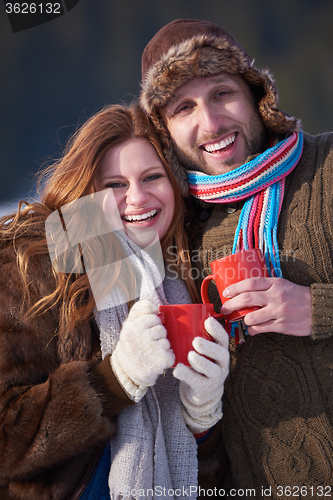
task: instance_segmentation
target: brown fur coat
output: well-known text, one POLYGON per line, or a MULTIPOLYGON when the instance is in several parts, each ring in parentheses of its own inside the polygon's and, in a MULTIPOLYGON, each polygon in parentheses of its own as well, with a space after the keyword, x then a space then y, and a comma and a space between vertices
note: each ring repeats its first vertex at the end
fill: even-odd
MULTIPOLYGON (((88 478, 108 438, 115 432, 115 415, 125 406, 132 404, 115 380, 108 358, 102 361, 98 335, 88 322, 76 328, 65 338, 58 338, 58 311, 54 308, 27 324, 23 322, 20 310, 23 286, 18 273, 15 252, 11 243, 0 242, 0 470, 0 499, 42 500, 75 498, 76 493, 88 478)), ((29 278, 33 284, 33 300, 52 291, 54 285, 48 258, 37 256, 32 259, 29 278)))

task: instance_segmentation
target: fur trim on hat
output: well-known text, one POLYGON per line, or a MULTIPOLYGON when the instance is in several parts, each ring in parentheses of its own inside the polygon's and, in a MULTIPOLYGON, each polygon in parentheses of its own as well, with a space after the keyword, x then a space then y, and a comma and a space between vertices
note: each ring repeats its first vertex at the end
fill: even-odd
POLYGON ((198 35, 171 47, 147 72, 142 83, 142 90, 140 98, 141 105, 148 115, 152 114, 154 108, 160 109, 164 107, 168 101, 180 87, 188 83, 195 78, 210 76, 224 72, 235 74, 241 74, 247 82, 261 90, 262 95, 258 103, 259 111, 265 126, 269 131, 279 134, 284 134, 298 127, 298 121, 283 111, 278 110, 278 91, 268 70, 259 71, 254 65, 254 61, 237 45, 228 39, 205 35, 198 35))
POLYGON ((174 153, 170 136, 159 113, 178 89, 195 78, 211 76, 224 72, 231 74, 240 74, 251 86, 257 99, 259 112, 265 127, 270 133, 282 135, 300 128, 300 123, 297 119, 278 109, 278 92, 272 77, 267 69, 261 71, 254 66, 254 61, 234 38, 230 36, 217 36, 200 33, 173 45, 163 54, 159 57, 155 57, 155 61, 150 67, 143 54, 143 66, 146 72, 143 76, 140 104, 152 120, 163 142, 165 155, 179 182, 184 196, 188 191, 186 173, 174 153))
POLYGON ((240 54, 239 49, 230 44, 229 40, 225 39, 220 40, 215 37, 206 35, 199 35, 173 46, 147 72, 142 83, 141 103, 146 111, 150 113, 154 107, 163 108, 169 99, 177 89, 186 84, 196 77, 203 77, 213 75, 225 71, 233 73, 242 73, 250 66, 251 62, 246 54, 240 54))

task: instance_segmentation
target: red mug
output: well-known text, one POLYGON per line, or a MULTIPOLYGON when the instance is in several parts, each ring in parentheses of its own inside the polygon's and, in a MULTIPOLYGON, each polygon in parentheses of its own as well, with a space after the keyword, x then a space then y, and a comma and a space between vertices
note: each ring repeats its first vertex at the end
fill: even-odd
POLYGON ((194 350, 192 343, 195 337, 200 337, 212 340, 208 333, 205 331, 204 324, 205 320, 211 316, 218 319, 224 316, 215 312, 212 304, 207 304, 186 304, 164 305, 159 305, 159 314, 162 323, 165 327, 167 331, 167 337, 170 343, 172 349, 175 355, 175 363, 173 367, 180 363, 190 366, 187 358, 189 351, 194 350))
MULTIPOLYGON (((211 280, 215 280, 220 297, 223 305, 229 299, 223 296, 223 292, 228 286, 248 278, 256 277, 270 277, 265 264, 264 257, 260 249, 249 249, 251 250, 242 251, 214 261, 210 264, 213 274, 204 278, 201 287, 201 296, 204 304, 209 304, 208 287, 211 280)), ((254 307, 247 307, 234 311, 225 318, 230 322, 241 320, 247 313, 260 309, 256 306, 254 307)))

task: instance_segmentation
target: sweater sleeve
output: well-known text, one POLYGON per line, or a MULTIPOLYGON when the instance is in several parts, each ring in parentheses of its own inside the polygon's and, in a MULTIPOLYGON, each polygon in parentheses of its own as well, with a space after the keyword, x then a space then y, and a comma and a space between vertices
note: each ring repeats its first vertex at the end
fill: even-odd
POLYGON ((333 254, 333 205, 331 188, 333 176, 333 134, 324 134, 316 138, 315 143, 318 141, 318 148, 315 156, 311 158, 312 162, 316 157, 319 166, 312 184, 312 189, 313 193, 310 199, 311 201, 309 213, 311 218, 311 224, 314 234, 312 238, 314 251, 313 258, 316 262, 318 276, 322 276, 322 281, 311 285, 312 303, 312 339, 330 338, 333 333, 333 268, 332 264, 333 254))
POLYGON ((327 338, 333 335, 333 285, 329 284, 317 284, 319 283, 311 285, 312 301, 312 338, 316 340, 317 339, 327 338))
POLYGON ((279 243, 282 259, 281 264, 284 277, 295 283, 311 288, 312 306, 312 339, 319 339, 329 338, 333 331, 333 237, 333 202, 331 189, 333 177, 333 134, 329 133, 316 136, 304 135, 304 145, 302 157, 299 164, 287 178, 284 203, 279 222, 279 243))

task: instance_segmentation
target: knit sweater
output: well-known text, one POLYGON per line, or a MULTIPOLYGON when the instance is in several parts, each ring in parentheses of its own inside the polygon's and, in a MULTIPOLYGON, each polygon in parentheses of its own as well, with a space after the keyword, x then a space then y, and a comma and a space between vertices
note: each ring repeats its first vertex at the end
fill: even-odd
MULTIPOLYGON (((311 287, 312 299, 312 337, 299 337, 270 333, 247 337, 244 344, 236 346, 233 338, 230 343, 231 355, 230 373, 226 382, 223 403, 222 435, 230 465, 221 486, 257 490, 247 496, 254 498, 287 499, 294 498, 311 499, 320 497, 321 489, 333 495, 333 275, 333 209, 331 189, 333 178, 333 134, 325 134, 315 137, 305 134, 303 155, 299 163, 286 180, 285 194, 278 227, 278 239, 283 277, 297 284, 311 287), (261 491, 266 487, 266 495, 261 491)), ((211 273, 209 262, 231 253, 234 236, 242 204, 240 202, 232 214, 224 204, 203 204, 193 241, 192 258, 200 256, 198 286, 204 276, 211 273)), ((220 306, 217 290, 212 289, 211 296, 216 308, 220 306)))

